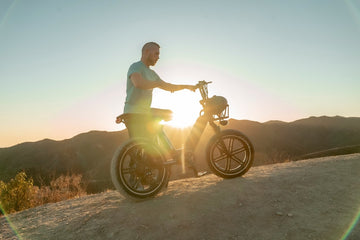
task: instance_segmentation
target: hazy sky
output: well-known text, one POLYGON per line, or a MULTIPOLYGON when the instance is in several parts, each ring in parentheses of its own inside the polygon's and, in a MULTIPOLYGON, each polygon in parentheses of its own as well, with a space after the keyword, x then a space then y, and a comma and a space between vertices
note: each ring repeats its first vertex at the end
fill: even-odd
MULTIPOLYGON (((161 45, 160 59, 155 69, 163 80, 175 83, 194 83, 203 79, 214 82, 209 88, 210 95, 223 95, 229 100, 231 117, 259 121, 277 120, 290 121, 311 116, 336 115, 360 117, 360 0, 316 0, 280 1, 272 0, 196 1, 192 0, 172 1, 102 1, 0 0, 0 148, 26 141, 35 141, 45 138, 60 139, 69 138, 79 133, 91 130, 120 130, 120 126, 114 123, 115 117, 123 111, 126 75, 129 65, 140 59, 140 49, 145 42, 156 41, 161 45)), ((171 94, 155 91, 153 105, 197 114, 198 94, 184 91, 171 94)))

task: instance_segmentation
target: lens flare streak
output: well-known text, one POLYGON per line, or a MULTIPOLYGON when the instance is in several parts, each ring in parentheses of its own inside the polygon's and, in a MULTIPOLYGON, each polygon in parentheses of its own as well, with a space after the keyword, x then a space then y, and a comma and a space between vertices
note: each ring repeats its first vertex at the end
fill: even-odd
POLYGON ((17 2, 18 1, 14 0, 8 8, 5 13, 3 17, 2 18, 1 20, 0 18, 0 30, 4 27, 7 20, 12 10, 15 6, 17 2))
POLYGON ((350 225, 341 238, 341 240, 346 240, 354 229, 359 222, 360 218, 360 207, 359 209, 353 220, 350 225))
POLYGON ((22 238, 20 234, 18 232, 16 228, 13 223, 12 223, 10 219, 7 215, 0 202, 0 210, 4 215, 4 217, 6 221, 16 237, 18 238, 16 239, 22 240, 22 238))

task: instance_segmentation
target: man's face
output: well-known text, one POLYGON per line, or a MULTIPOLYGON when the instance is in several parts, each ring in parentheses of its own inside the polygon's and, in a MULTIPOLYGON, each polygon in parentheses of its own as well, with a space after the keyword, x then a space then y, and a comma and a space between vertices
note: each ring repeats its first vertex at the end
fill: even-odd
POLYGON ((160 52, 158 47, 153 47, 149 52, 148 59, 150 66, 154 66, 158 60, 159 58, 160 52))

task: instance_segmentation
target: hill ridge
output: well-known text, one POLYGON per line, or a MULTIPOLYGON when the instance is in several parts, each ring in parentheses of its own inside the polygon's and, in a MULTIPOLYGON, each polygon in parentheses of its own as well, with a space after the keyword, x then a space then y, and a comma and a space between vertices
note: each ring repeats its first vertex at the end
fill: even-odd
MULTIPOLYGON (((109 132, 93 130, 86 133, 79 134, 69 139, 58 141, 48 139, 36 142, 25 143, 4 149, 0 149, 0 180, 8 181, 15 176, 17 172, 23 170, 36 181, 40 177, 46 179, 55 174, 81 173, 90 183, 88 191, 93 192, 101 191, 112 187, 109 175, 110 162, 113 154, 123 141, 128 139, 127 130, 109 132)), ((315 117, 289 123, 277 122, 260 123, 255 121, 230 119, 228 125, 224 129, 232 128, 243 132, 252 142, 255 148, 255 157, 254 166, 298 159, 305 155, 317 152, 326 152, 326 150, 336 148, 340 149, 360 144, 360 118, 328 117, 315 117)), ((195 153, 199 170, 204 171, 208 170, 205 152, 207 142, 214 133, 209 126, 203 135, 195 153)), ((179 137, 179 129, 165 128, 175 147, 181 147, 182 143, 179 137)), ((173 171, 173 178, 181 177, 173 171)), ((184 137, 189 133, 189 129, 183 133, 184 137)), ((357 152, 356 148, 350 152, 357 152)))
MULTIPOLYGON (((359 121, 360 123, 360 117, 345 117, 337 115, 335 116, 328 116, 324 115, 322 116, 311 116, 309 117, 287 122, 288 121, 276 120, 271 120, 263 122, 259 122, 254 120, 240 119, 231 118, 230 117, 229 122, 235 121, 236 122, 246 122, 256 124, 270 124, 274 123, 289 124, 302 122, 312 120, 322 120, 337 119, 341 119, 359 121)), ((125 130, 114 131, 98 130, 89 130, 89 131, 81 133, 79 133, 71 137, 63 139, 58 140, 47 138, 42 139, 34 141, 27 141, 23 142, 7 147, 0 147, 0 150, 5 149, 16 147, 16 146, 26 144, 37 143, 50 140, 51 141, 57 142, 61 142, 73 139, 84 135, 96 133, 113 133, 127 131, 125 130)))

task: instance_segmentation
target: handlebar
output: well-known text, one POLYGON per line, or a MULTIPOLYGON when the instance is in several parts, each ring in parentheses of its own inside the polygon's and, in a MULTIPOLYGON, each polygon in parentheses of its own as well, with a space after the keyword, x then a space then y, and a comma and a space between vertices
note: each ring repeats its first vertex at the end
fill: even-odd
POLYGON ((209 81, 211 82, 207 82, 203 80, 201 82, 200 80, 196 86, 199 90, 201 94, 203 100, 209 99, 208 98, 208 92, 207 85, 213 82, 209 81))
POLYGON ((197 89, 198 88, 200 88, 209 84, 213 82, 209 81, 211 82, 207 82, 204 80, 200 81, 196 84, 197 89))

